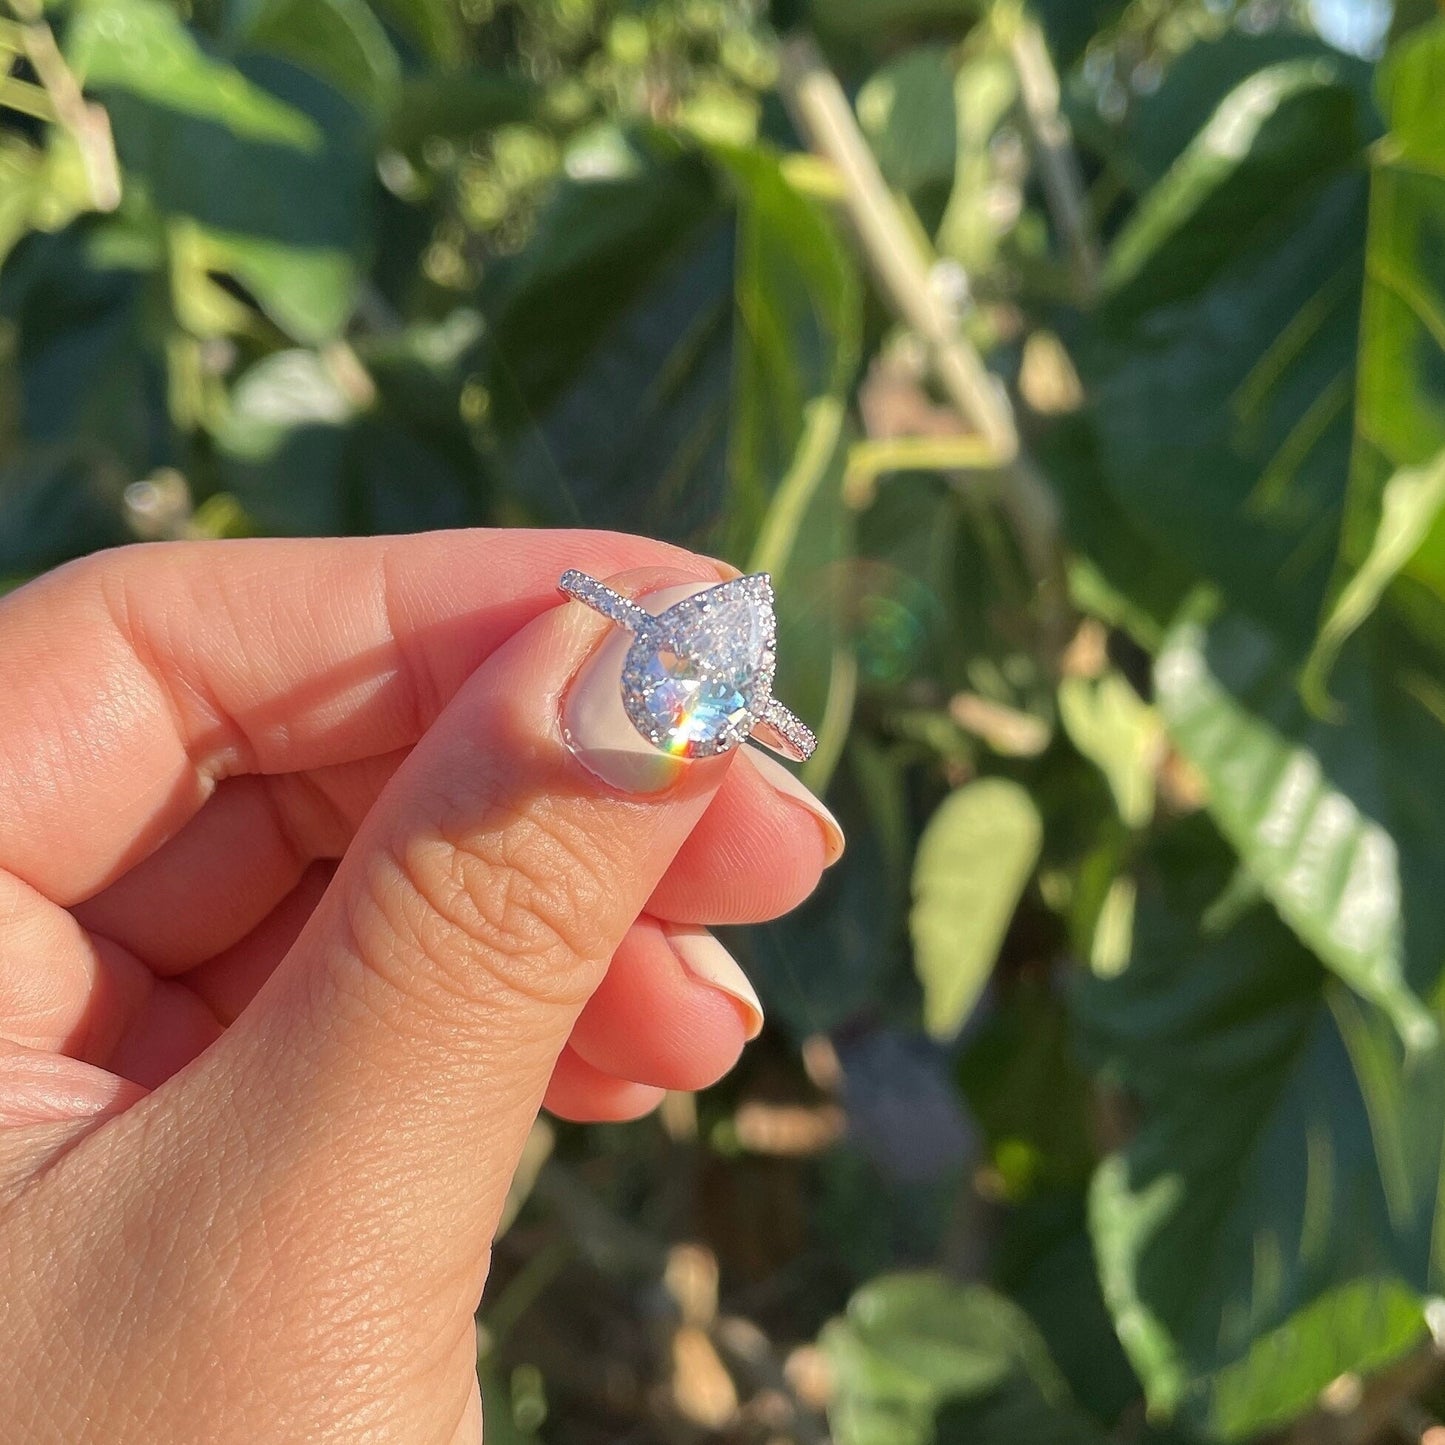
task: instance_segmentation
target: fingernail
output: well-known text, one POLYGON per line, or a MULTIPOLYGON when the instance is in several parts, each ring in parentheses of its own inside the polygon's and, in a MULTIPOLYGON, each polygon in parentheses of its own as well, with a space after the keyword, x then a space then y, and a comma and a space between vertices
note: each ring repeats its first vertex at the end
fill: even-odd
POLYGON ((841 857, 845 849, 845 835, 837 819, 822 801, 782 764, 758 747, 748 744, 745 750, 749 760, 765 781, 779 793, 806 809, 819 824, 824 837, 826 866, 830 866, 841 857))
MULTIPOLYGON (((581 668, 568 689, 561 711, 564 738, 582 765, 608 785, 633 794, 657 793, 673 785, 689 762, 660 751, 635 728, 623 706, 620 681, 625 658, 634 638, 622 627, 613 627, 605 641, 581 668)), ((666 588, 637 598, 638 604, 654 614, 717 583, 695 583, 666 588)))
POLYGON ((664 931, 669 943, 687 972, 697 980, 728 995, 738 1006, 744 1020, 749 1041, 755 1039, 763 1027, 764 1013, 756 991, 736 960, 706 929, 670 926, 664 931))

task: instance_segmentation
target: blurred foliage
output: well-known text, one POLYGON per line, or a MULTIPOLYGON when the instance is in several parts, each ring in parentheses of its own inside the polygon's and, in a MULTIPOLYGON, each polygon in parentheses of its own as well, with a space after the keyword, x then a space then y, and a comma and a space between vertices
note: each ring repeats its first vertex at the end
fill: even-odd
POLYGON ((379 0, 0 0, 0 586, 128 538, 582 523, 655 533, 773 572, 780 588, 784 695, 822 728, 809 776, 847 823, 850 852, 797 916, 731 938, 764 992, 773 1025, 729 1082, 626 1130, 537 1129, 480 1321, 489 1440, 987 1445, 997 1442, 1433 1442, 1445 1412, 1439 1230, 1445 1157, 1445 668, 1445 25, 1433 7, 1173 0, 379 0))

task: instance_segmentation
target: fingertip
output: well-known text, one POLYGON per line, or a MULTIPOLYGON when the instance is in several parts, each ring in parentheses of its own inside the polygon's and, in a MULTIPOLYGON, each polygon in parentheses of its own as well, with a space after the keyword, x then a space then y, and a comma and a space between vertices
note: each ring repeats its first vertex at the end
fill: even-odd
POLYGON ((805 811, 822 833, 824 847, 824 867, 830 867, 842 858, 846 846, 845 834, 837 818, 821 799, 779 761, 761 748, 750 744, 742 751, 747 763, 781 799, 805 811))
POLYGON ((626 1122, 645 1117, 661 1103, 666 1091, 658 1087, 637 1083, 610 1075, 592 1066, 569 1046, 563 1050, 556 1064, 542 1104, 555 1117, 577 1123, 626 1122))
POLYGON ((704 930, 665 928, 652 918, 636 923, 615 954, 606 976, 575 1023, 570 1045, 577 1054, 602 1072, 668 1090, 690 1092, 713 1085, 736 1065, 745 1045, 761 1028, 762 1011, 755 992, 736 962, 704 930))
POLYGON ((768 921, 792 910, 814 892, 830 859, 826 835, 816 816, 782 793, 754 766, 751 748, 742 748, 708 807, 650 897, 647 911, 670 922, 693 924, 738 924, 768 921))
POLYGON ((745 1029, 745 1041, 750 1042, 760 1034, 764 1023, 764 1012, 757 992, 736 959, 704 928, 683 925, 668 927, 663 930, 667 943, 692 978, 705 986, 705 993, 721 993, 734 1008, 745 1029))

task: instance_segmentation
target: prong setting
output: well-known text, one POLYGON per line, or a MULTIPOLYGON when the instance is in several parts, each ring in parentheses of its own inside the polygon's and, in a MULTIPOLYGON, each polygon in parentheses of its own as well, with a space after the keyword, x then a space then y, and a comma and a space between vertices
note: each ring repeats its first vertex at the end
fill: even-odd
POLYGON ((805 759, 817 744, 810 730, 773 698, 777 634, 773 587, 767 574, 752 574, 708 587, 656 615, 583 573, 568 570, 558 584, 560 590, 634 633, 619 680, 624 711, 642 736, 665 753, 692 758, 719 756, 741 745, 764 723, 758 740, 796 760, 805 759))

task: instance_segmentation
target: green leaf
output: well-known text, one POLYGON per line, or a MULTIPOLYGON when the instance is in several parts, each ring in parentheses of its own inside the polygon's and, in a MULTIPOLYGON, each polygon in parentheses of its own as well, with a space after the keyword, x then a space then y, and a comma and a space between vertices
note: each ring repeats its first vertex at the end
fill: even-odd
MULTIPOLYGON (((793 187, 774 153, 719 147, 714 151, 734 179, 739 193, 739 230, 735 288, 740 337, 734 387, 734 419, 729 445, 735 523, 729 551, 746 556, 758 546, 775 558, 786 548, 788 540, 758 540, 777 480, 791 469, 811 428, 826 424, 818 403, 841 399, 854 376, 861 339, 861 287, 853 259, 824 207, 793 187)), ((812 434, 810 452, 826 451, 812 434)))
MULTIPOLYGON (((1081 68, 1066 82, 1068 112, 1076 134, 1132 192, 1142 194, 1161 179, 1204 127, 1222 100, 1252 75, 1289 61, 1326 61, 1362 99, 1369 100, 1371 67, 1344 57, 1313 34, 1283 29, 1254 35, 1231 27, 1215 38, 1200 39, 1168 62, 1157 89, 1133 94, 1126 116, 1112 126, 1101 117, 1095 94, 1081 68)), ((1076 0, 1059 0, 1074 9, 1076 0)))
POLYGON ((1415 28, 1426 25, 1438 19, 1439 13, 1435 0, 1395 0, 1388 38, 1393 42, 1404 37, 1415 28))
POLYGON ((344 16, 333 0, 299 7, 306 15, 293 23, 280 0, 256 0, 232 19, 251 28, 231 34, 232 60, 210 55, 162 0, 85 0, 67 34, 67 54, 108 103, 129 194, 167 217, 186 217, 211 236, 218 269, 234 275, 275 323, 301 342, 317 342, 336 335, 349 317, 356 289, 371 174, 370 140, 359 111, 332 86, 345 83, 365 104, 379 103, 396 63, 385 59, 390 44, 361 0, 348 0, 344 16), (297 69, 316 59, 324 82, 297 69), (290 58, 281 62, 257 51, 272 51, 290 58), (371 78, 363 83, 358 67, 367 68, 371 78), (356 72, 349 83, 339 69, 356 72))
MULTIPOLYGON (((1073 1190, 1048 1189, 1012 1207, 1001 1220, 995 1282, 1033 1318, 1080 1405, 1095 1419, 1113 1422, 1138 1416, 1140 1384, 1119 1342, 1101 1290, 1088 1226, 1086 1196, 1073 1190)), ((1070 1157, 1089 1154, 1092 1173, 1092 1147, 1097 1130, 1097 1101, 1069 1052, 1051 1093, 1041 1084, 1038 1094, 1040 1112, 1051 1111, 1054 1131, 1074 1130, 1066 1146, 1070 1157)), ((1127 1427, 1114 1433, 1143 1445, 1197 1445, 1194 1437, 1163 1429, 1164 1422, 1156 1416, 1138 1436, 1127 1427)), ((1056 1009, 1062 1002, 1055 993, 1051 1003, 1056 1009)))
POLYGON ((853 39, 865 39, 876 44, 880 34, 894 33, 950 27, 960 30, 967 28, 979 16, 980 0, 808 0, 812 22, 820 33, 853 39))
POLYGON ((75 136, 63 127, 53 126, 46 131, 42 163, 35 179, 35 188, 29 222, 34 229, 50 232, 59 231, 78 217, 94 209, 97 202, 88 160, 75 136))
POLYGON ((1097 1445, 1103 1438, 1079 1413, 1034 1326, 1020 1309, 984 1287, 955 1284, 935 1274, 889 1275, 864 1286, 850 1301, 846 1315, 828 1324, 820 1341, 832 1367, 835 1391, 829 1418, 839 1445, 1014 1445, 1021 1441, 1049 1441, 1051 1445, 1097 1445))
POLYGON ((337 334, 350 314, 357 280, 354 257, 334 247, 299 247, 263 238, 214 229, 205 232, 206 249, 215 258, 216 269, 233 275, 259 301, 272 320, 292 337, 319 340, 337 334))
POLYGON ((1427 1286, 1439 1164, 1441 1061, 1437 1053, 1408 1061, 1382 1017, 1331 980, 1267 907, 1255 904, 1224 929, 1211 924, 1211 904, 1228 889, 1234 862, 1207 824, 1200 818, 1177 826, 1152 849, 1142 872, 1132 961, 1117 979, 1086 983, 1077 996, 1079 1018, 1112 1079, 1128 1087, 1139 1124, 1128 1145, 1101 1166, 1092 1190, 1091 1223, 1104 1291, 1123 1343, 1158 1412, 1183 1411, 1215 1436, 1243 1439, 1308 1407, 1344 1368, 1374 1368, 1408 1349, 1423 1333, 1420 1296, 1427 1286), (1383 1055, 1370 1060, 1357 1034, 1383 1055))
POLYGON ((1445 21, 1413 32, 1386 65, 1380 86, 1391 129, 1373 153, 1354 456, 1336 584, 1339 591, 1323 629, 1309 679, 1318 694, 1338 643, 1389 592, 1397 606, 1438 649, 1445 650, 1445 514, 1437 472, 1445 453, 1445 158, 1445 125, 1441 125, 1438 87, 1445 56, 1445 21))
MULTIPOLYGON (((495 461, 513 500, 540 522, 619 529, 635 528, 643 516, 653 536, 692 542, 716 526, 725 501, 726 401, 731 348, 730 257, 725 234, 715 227, 697 236, 691 248, 636 293, 625 296, 625 305, 541 412, 511 414, 506 358, 493 353, 494 372, 504 389, 492 414, 504 431, 495 461)), ((548 349, 551 339, 538 337, 537 345, 548 349)))
POLYGON ((476 338, 475 319, 461 315, 449 324, 407 332, 345 366, 305 350, 275 352, 243 373, 232 392, 229 413, 216 434, 225 486, 264 531, 288 534, 381 533, 414 528, 457 526, 481 521, 479 481, 454 409, 422 410, 417 405, 418 391, 435 409, 438 387, 460 388, 455 368, 476 338), (414 381, 417 370, 431 370, 433 383, 419 390, 414 381))
POLYGON ((395 98, 385 128, 385 142, 410 155, 418 154, 425 141, 433 136, 467 140, 476 133, 503 124, 533 121, 539 114, 543 94, 538 87, 522 80, 488 72, 465 71, 405 77, 395 98))
POLYGON ((1225 98, 1205 128, 1145 200, 1115 243, 1097 332, 1079 354, 1091 392, 1103 479, 1134 529, 1177 567, 1190 568, 1279 634, 1301 641, 1312 634, 1328 581, 1334 533, 1348 466, 1363 233, 1362 157, 1371 128, 1351 84, 1324 61, 1298 61, 1261 70, 1225 98))
POLYGON ((653 286, 660 274, 694 248, 705 225, 719 216, 719 198, 711 172, 702 160, 661 135, 606 129, 578 139, 569 151, 566 170, 538 221, 532 241, 520 253, 494 266, 484 280, 479 301, 491 335, 489 390, 496 408, 492 420, 502 431, 515 432, 543 414, 574 377, 630 305, 653 286))
POLYGON ((954 105, 954 69, 950 53, 944 46, 917 46, 894 58, 872 74, 858 92, 855 103, 860 125, 889 184, 898 191, 911 194, 946 189, 952 184, 956 162, 957 141, 954 105))
POLYGON ((1109 25, 1126 6, 1126 0, 1034 0, 1032 7, 1042 24, 1056 65, 1061 71, 1076 59, 1095 35, 1109 25))
POLYGON ((568 152, 567 171, 540 216, 532 243, 515 262, 502 261, 482 283, 482 309, 492 324, 484 345, 488 406, 476 432, 528 516, 555 524, 635 529, 644 516, 652 535, 694 542, 716 527, 726 496, 727 393, 732 341, 730 252, 722 197, 712 170, 701 157, 656 134, 603 130, 580 138, 568 152))
POLYGON ((1111 247, 1103 282, 1110 319, 1117 324, 1177 296, 1182 277, 1190 288, 1203 287, 1237 255, 1241 228, 1257 224, 1263 199, 1272 211, 1318 191, 1322 179, 1341 172, 1358 158, 1362 141, 1353 93, 1340 82, 1336 65, 1322 59, 1281 63, 1257 72, 1227 96, 1202 130, 1136 210, 1111 247))
POLYGON ((971 1111, 987 1139, 990 1160, 1010 1201, 1016 1203, 1046 1192, 1083 1189, 1097 1161, 1089 1123, 1091 1100, 1087 1077, 1076 1057, 1071 1020, 1060 995, 1048 982, 1010 978, 1006 986, 1001 983, 986 1015, 970 1030, 958 1077, 971 1111))
POLYGON ((962 516, 966 504, 944 476, 910 472, 886 482, 857 522, 859 559, 855 572, 859 594, 851 604, 859 616, 857 644, 862 685, 875 695, 890 697, 894 689, 920 677, 935 679, 950 692, 970 684, 968 663, 987 647, 989 629, 979 625, 966 584, 978 576, 962 516))
POLYGON ((1144 531, 1145 517, 1136 521, 1110 485, 1103 468, 1098 429, 1086 416, 1066 417, 1044 431, 1038 442, 1039 457, 1060 497, 1064 534, 1070 546, 1069 589, 1076 608, 1128 633, 1140 646, 1156 649, 1168 625, 1190 591, 1194 580, 1184 559, 1144 531))
POLYGON ((0 263, 29 229, 42 166, 42 155, 37 149, 19 138, 0 135, 0 263))
POLYGON ((826 872, 817 891, 802 906, 774 922, 746 930, 744 966, 760 990, 770 1020, 796 1040, 841 1030, 878 1011, 881 1004, 910 1015, 917 1013, 916 985, 906 968, 907 854, 900 858, 896 848, 911 845, 904 770, 899 758, 856 734, 828 797, 850 842, 842 858, 826 872))
POLYGON ((460 14, 454 0, 377 0, 378 8, 406 37, 416 43, 430 59, 440 65, 448 67, 458 65, 466 56, 466 42, 460 14))
POLYGON ((842 498, 845 402, 842 397, 825 397, 809 404, 806 423, 791 468, 779 479, 773 501, 764 519, 750 569, 771 572, 780 593, 778 686, 816 726, 819 747, 803 768, 803 781, 818 794, 824 793, 842 756, 853 721, 858 685, 858 668, 853 649, 853 628, 844 607, 847 565, 854 552, 855 517, 842 498))
POLYGON ((1438 66, 1445 51, 1445 22, 1437 17, 1431 24, 1416 31, 1392 49, 1381 71, 1379 80, 1382 102, 1390 127, 1390 139, 1381 149, 1389 159, 1412 161, 1427 168, 1445 152, 1445 121, 1438 103, 1438 66))
POLYGON ((937 244, 940 253, 960 261, 969 276, 982 274, 996 262, 1002 232, 994 207, 999 166, 994 146, 995 137, 1017 101, 1017 72, 1011 57, 1001 48, 972 49, 959 64, 954 84, 953 102, 956 113, 955 164, 951 193, 938 227, 937 244))
MULTIPOLYGON (((1204 627, 1188 621, 1171 632, 1155 666, 1160 712, 1178 749, 1204 776, 1209 810, 1282 917, 1338 977, 1390 1014, 1408 1045, 1417 1050, 1436 1041, 1437 1027, 1407 980, 1398 846, 1388 829, 1390 800, 1374 778, 1361 778, 1358 761, 1342 774, 1354 784, 1355 797, 1330 772, 1343 747, 1370 751, 1375 767, 1390 766, 1379 754, 1391 745, 1387 739, 1369 734, 1362 698, 1356 716, 1362 737, 1324 727, 1300 728, 1297 714, 1257 711, 1245 678, 1263 679, 1264 705, 1276 707, 1281 676, 1267 642, 1241 628, 1222 628, 1213 651, 1234 664, 1243 695, 1235 695, 1216 675, 1204 627)), ((1440 960, 1420 959, 1437 970, 1440 960)))
POLYGON ((364 0, 238 0, 230 17, 232 39, 252 51, 282 57, 330 84, 361 108, 374 113, 382 111, 392 98, 399 80, 400 63, 386 31, 364 0))
POLYGON ((1219 1369, 1212 1383, 1214 1430, 1228 1438, 1247 1438, 1300 1414, 1317 1400, 1324 1385, 1346 1374, 1366 1376, 1393 1363, 1422 1339, 1420 1298, 1395 1280, 1365 1279, 1340 1286, 1295 1313, 1285 1324, 1263 1335, 1242 1360, 1219 1369))
POLYGON ((1159 760, 1161 737, 1158 717, 1118 672, 1110 670, 1097 679, 1066 677, 1059 685, 1059 716, 1075 747, 1104 773, 1124 824, 1132 828, 1142 828, 1152 816, 1154 805, 1154 779, 1159 760))
POLYGON ((1369 616, 1393 582, 1412 561, 1445 508, 1445 449, 1424 466, 1401 468, 1384 485, 1379 500, 1379 520, 1369 550, 1332 603, 1300 680, 1305 698, 1318 710, 1327 710, 1327 678, 1342 646, 1369 616))
POLYGON ((128 263, 112 264, 104 254, 107 245, 121 247, 138 239, 123 220, 115 218, 67 228, 53 236, 35 235, 0 274, 0 308, 14 318, 17 347, 21 431, 24 441, 38 450, 84 448, 101 479, 101 492, 114 492, 160 467, 174 464, 167 424, 165 364, 155 340, 165 286, 128 263))
POLYGON ((932 816, 919 843, 914 868, 911 924, 917 972, 923 986, 925 1026, 934 1037, 951 1038, 967 1018, 987 982, 1007 928, 1038 859, 1042 843, 1042 824, 1032 799, 1022 787, 1006 780, 988 777, 954 791, 932 816))
POLYGON ((82 0, 66 35, 66 58, 91 89, 103 93, 120 91, 176 113, 221 126, 237 137, 313 151, 320 147, 322 136, 312 118, 256 85, 228 63, 207 54, 165 0, 82 0))
POLYGON ((50 448, 36 451, 9 466, 0 467, 0 577, 8 580, 41 572, 83 553, 133 540, 124 522, 121 479, 76 448, 50 448))
POLYGON ((733 300, 737 319, 728 450, 730 534, 727 551, 772 574, 779 596, 779 687, 792 706, 819 725, 820 747, 805 776, 821 792, 840 756, 852 714, 856 677, 840 589, 841 564, 853 553, 853 517, 841 496, 847 402, 862 343, 862 291, 855 265, 831 217, 819 201, 791 185, 775 153, 718 147, 715 151, 739 191, 739 212, 733 300))
POLYGON ((297 340, 315 344, 337 335, 349 318, 360 277, 359 262, 367 243, 372 157, 366 124, 358 110, 329 86, 284 61, 251 56, 247 67, 289 111, 313 123, 319 143, 309 151, 218 125, 214 119, 171 108, 163 96, 121 91, 110 102, 119 152, 133 197, 166 218, 186 218, 211 238, 219 266, 230 271, 271 319, 297 340))

